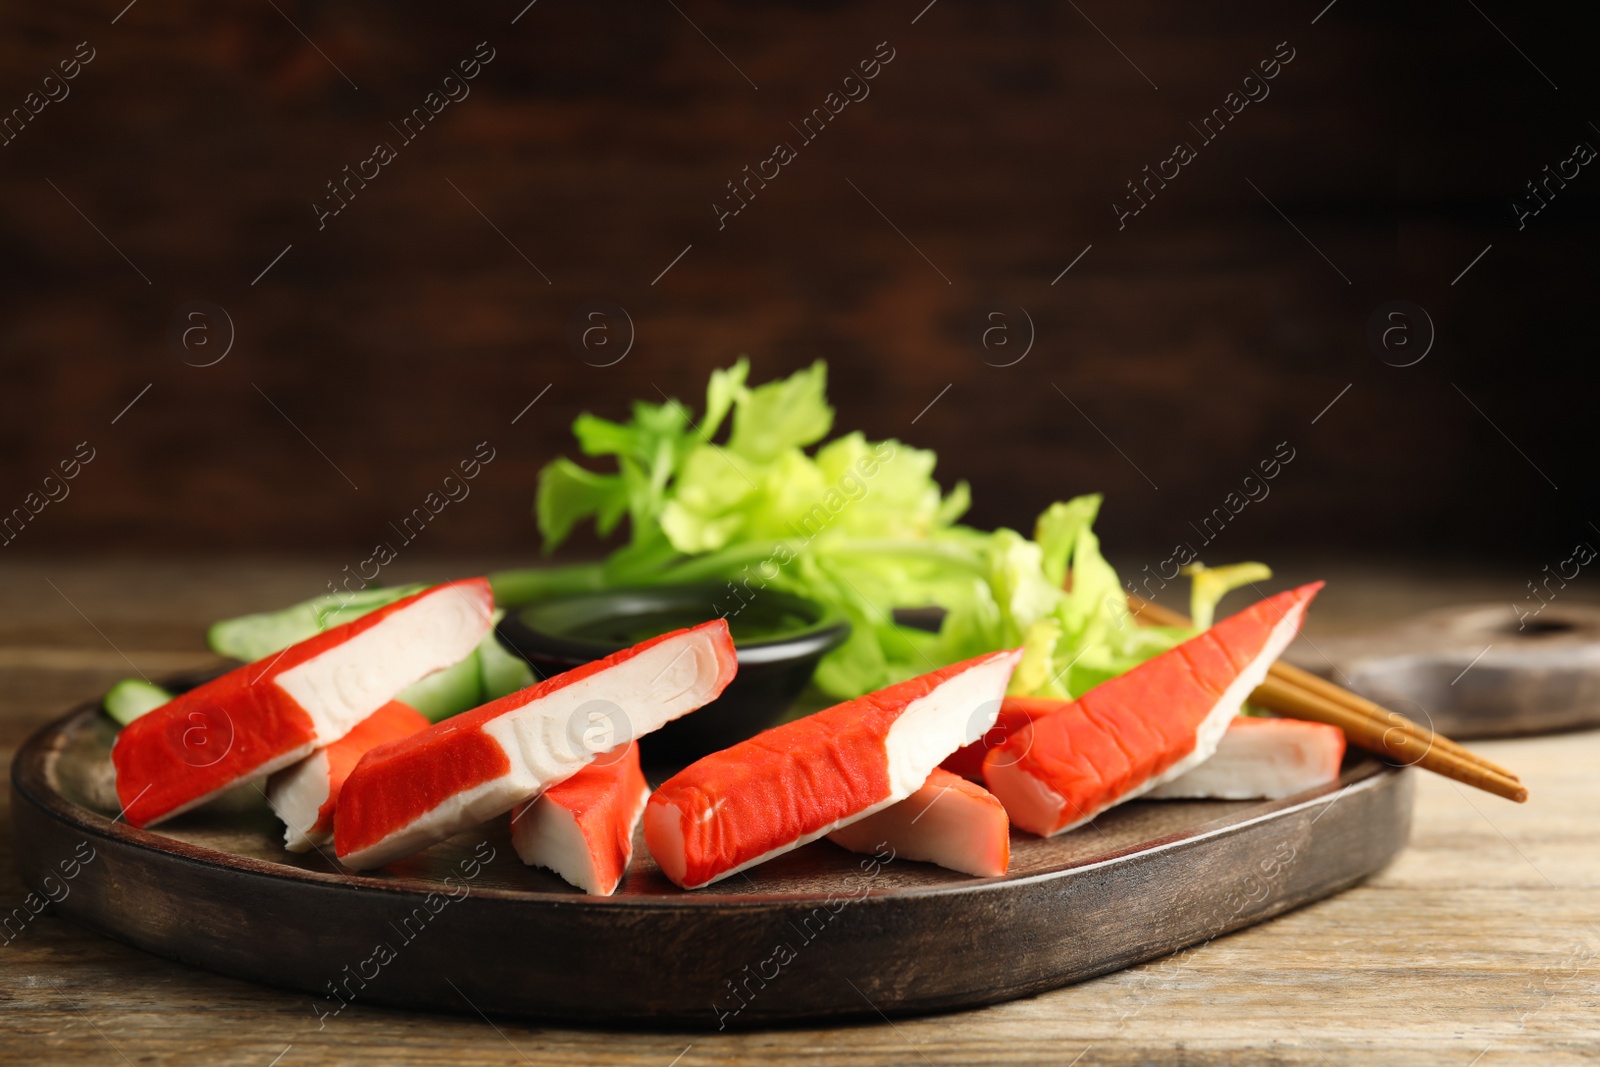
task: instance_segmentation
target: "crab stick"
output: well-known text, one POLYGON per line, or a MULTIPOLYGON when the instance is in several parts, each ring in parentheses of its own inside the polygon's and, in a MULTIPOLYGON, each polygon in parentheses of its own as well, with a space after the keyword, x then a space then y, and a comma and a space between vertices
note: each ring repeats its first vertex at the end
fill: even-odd
POLYGON ((647 733, 717 698, 736 673, 735 653, 725 620, 718 620, 669 633, 553 677, 366 754, 345 782, 335 819, 335 849, 341 861, 357 870, 379 867, 506 812, 577 773, 598 754, 647 733))
POLYGON ((1063 699, 1025 696, 1007 696, 1003 701, 994 725, 980 738, 956 751, 940 765, 944 769, 978 784, 983 782, 983 762, 989 750, 996 747, 1037 718, 1069 706, 1071 702, 1063 699))
POLYGON ((1313 583, 1263 600, 1173 648, 1100 685, 1060 711, 1037 718, 987 753, 984 763, 985 783, 1004 805, 1014 825, 1046 837, 1086 823, 1103 810, 1144 793, 1193 769, 1211 756, 1248 695, 1265 679, 1268 669, 1295 636, 1309 604, 1322 583, 1313 583))
POLYGON ((1334 725, 1291 719, 1244 717, 1232 719, 1215 753, 1209 759, 1173 780, 1151 790, 1146 797, 1162 799, 1279 799, 1337 781, 1346 745, 1345 734, 1334 725))
POLYGON ((933 771, 923 786, 908 798, 830 833, 827 839, 851 851, 877 855, 885 845, 898 858, 929 862, 951 870, 982 877, 993 877, 1005 874, 1009 861, 1009 821, 1004 808, 995 797, 976 784, 941 768, 933 771))
POLYGON ((545 867, 591 895, 613 895, 632 858, 634 833, 651 791, 641 770, 638 744, 633 741, 601 755, 570 778, 544 791, 539 797, 514 811, 512 819, 512 844, 525 865, 545 867))
POLYGON ((141 828, 191 809, 244 780, 276 772, 338 740, 409 685, 464 658, 490 630, 493 601, 487 580, 477 578, 429 588, 212 680, 135 719, 120 732, 112 748, 117 793, 128 822, 141 828))
POLYGON ((644 817, 646 843, 665 876, 683 888, 699 888, 819 838, 913 795, 947 755, 989 730, 1021 650, 1007 650, 955 664, 779 726, 693 763, 661 786, 650 798, 644 817))
POLYGON ((304 852, 332 841, 334 816, 342 785, 363 755, 369 750, 428 728, 429 720, 419 712, 400 701, 391 701, 370 715, 342 738, 270 777, 266 791, 268 804, 285 824, 285 846, 289 851, 304 852))

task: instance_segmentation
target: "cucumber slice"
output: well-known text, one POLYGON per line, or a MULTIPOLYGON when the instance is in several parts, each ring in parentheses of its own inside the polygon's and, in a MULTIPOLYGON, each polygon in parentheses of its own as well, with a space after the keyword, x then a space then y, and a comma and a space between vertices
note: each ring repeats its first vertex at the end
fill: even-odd
MULTIPOLYGON (((365 589, 350 595, 323 595, 280 610, 243 616, 214 623, 208 631, 208 644, 214 652, 249 662, 259 660, 334 625, 345 623, 425 588, 421 584, 390 588, 365 589)), ((434 722, 469 709, 491 699, 524 688, 535 680, 525 661, 502 649, 491 632, 467 658, 407 688, 396 696, 434 722)))
POLYGON ((349 595, 323 595, 277 611, 247 615, 216 622, 208 630, 207 638, 210 648, 218 654, 249 662, 263 658, 310 637, 331 626, 345 623, 425 588, 421 583, 402 587, 365 589, 349 595))
POLYGON ((477 706, 483 702, 477 653, 476 648, 473 653, 450 667, 431 675, 400 692, 395 699, 414 708, 433 723, 477 706))
MULTIPOLYGON (((492 630, 477 646, 476 654, 480 669, 480 678, 482 697, 485 702, 496 699, 532 685, 536 680, 530 665, 519 656, 507 650, 498 640, 492 630)), ((503 615, 504 611, 496 613, 496 624, 503 615)))
POLYGON ((125 726, 141 716, 167 703, 174 697, 172 693, 141 679, 125 679, 112 686, 103 699, 104 710, 121 725, 125 726))
MULTIPOLYGON (((527 662, 503 648, 491 631, 466 659, 404 690, 396 699, 410 705, 435 722, 532 685, 535 679, 527 662)), ((496 611, 493 621, 497 623, 505 612, 496 611)))

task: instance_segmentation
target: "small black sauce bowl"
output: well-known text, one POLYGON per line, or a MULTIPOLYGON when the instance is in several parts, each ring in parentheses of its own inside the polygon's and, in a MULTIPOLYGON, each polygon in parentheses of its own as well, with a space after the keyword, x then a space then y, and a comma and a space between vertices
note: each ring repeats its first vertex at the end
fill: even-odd
MULTIPOLYGON (((810 680, 821 657, 846 641, 850 624, 814 601, 772 590, 762 590, 725 617, 734 638, 738 671, 720 698, 640 739, 642 759, 653 766, 680 766, 752 736, 777 723, 810 680)), ((495 631, 501 644, 527 661, 542 679, 555 675, 629 647, 652 636, 718 618, 718 602, 740 604, 723 583, 622 588, 545 599, 508 611, 495 631)))

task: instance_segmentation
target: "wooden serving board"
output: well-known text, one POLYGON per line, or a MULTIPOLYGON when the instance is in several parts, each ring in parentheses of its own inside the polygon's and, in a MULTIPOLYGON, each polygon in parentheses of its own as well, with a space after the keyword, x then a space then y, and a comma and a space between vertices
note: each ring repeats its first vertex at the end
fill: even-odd
POLYGON ((1556 601, 1520 616, 1514 606, 1502 603, 1445 607, 1358 635, 1320 637, 1315 645, 1296 646, 1289 657, 1301 666, 1450 737, 1461 739, 1545 733, 1600 725, 1600 608, 1582 603, 1556 601))
POLYGON ((331 1018, 348 1002, 452 1012, 525 1015, 590 1024, 645 1023, 711 1030, 817 1019, 948 1010, 1026 996, 1173 952, 1338 891, 1383 867, 1407 842, 1411 819, 1410 774, 1358 754, 1335 785, 1277 802, 1133 802, 1054 840, 1015 833, 1010 874, 976 880, 904 859, 861 857, 821 841, 707 889, 686 893, 666 882, 639 842, 629 875, 614 898, 590 898, 515 857, 504 819, 376 873, 353 875, 317 852, 297 856, 281 849, 282 828, 250 786, 149 832, 119 822, 108 756, 115 726, 87 705, 34 735, 13 761, 15 855, 23 879, 68 918, 153 953, 233 976, 305 992, 308 1017, 331 1018))

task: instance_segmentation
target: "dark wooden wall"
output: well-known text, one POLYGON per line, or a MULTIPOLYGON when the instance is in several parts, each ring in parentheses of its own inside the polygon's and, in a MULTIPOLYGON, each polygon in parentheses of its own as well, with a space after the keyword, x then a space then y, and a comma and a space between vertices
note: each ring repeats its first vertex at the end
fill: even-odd
POLYGON ((140 0, 101 3, 8 4, 0 21, 0 108, 17 107, 84 40, 95 57, 0 153, 0 507, 11 509, 83 440, 97 457, 6 551, 359 547, 377 538, 484 439, 497 459, 425 536, 436 551, 531 549, 535 471, 568 446, 568 423, 583 409, 617 416, 632 397, 698 399, 708 370, 748 352, 762 378, 826 357, 841 425, 938 449, 943 477, 974 483, 976 523, 1023 525, 1051 498, 1103 489, 1107 540, 1151 550, 1173 543, 1285 440, 1297 457, 1205 555, 1216 560, 1293 548, 1541 556, 1594 531, 1595 249, 1600 162, 1585 167, 1519 230, 1511 202, 1582 140, 1600 148, 1590 22, 1564 5, 1335 3, 1229 4, 991 2, 776 4, 538 1, 471 5, 140 0), (1438 336, 1422 363, 1388 366, 1365 339, 1373 310, 1397 298, 1425 307, 1438 336), (595 299, 626 308, 637 338, 621 363, 592 367, 568 341, 568 321, 595 299), (412 144, 390 130, 484 40, 495 56, 412 144), (810 145, 791 129, 883 41, 895 57, 810 145), (1295 57, 1211 144, 1190 129, 1282 43, 1295 57), (973 322, 998 307, 1026 308, 1037 340, 1018 365, 973 343, 973 322), (311 204, 382 140, 398 155, 321 230, 311 204), (712 205, 782 139, 798 156, 721 230, 712 205), (1183 139, 1199 156, 1120 230, 1112 205, 1183 139), (172 322, 199 301, 226 309, 237 336, 226 358, 206 368, 227 329, 211 310, 212 348, 174 344, 172 322))

